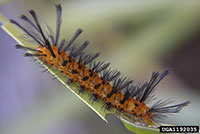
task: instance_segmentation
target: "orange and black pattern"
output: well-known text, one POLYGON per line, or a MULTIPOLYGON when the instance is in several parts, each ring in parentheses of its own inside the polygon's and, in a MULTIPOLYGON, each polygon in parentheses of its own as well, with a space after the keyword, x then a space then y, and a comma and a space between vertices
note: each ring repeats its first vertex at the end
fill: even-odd
POLYGON ((45 33, 39 22, 38 17, 34 10, 30 10, 29 12, 34 22, 30 20, 27 16, 23 15, 20 18, 30 25, 32 26, 33 31, 29 31, 17 22, 14 20, 9 20, 14 24, 24 31, 29 37, 35 41, 38 45, 37 49, 29 48, 20 45, 16 45, 16 48, 21 49, 29 50, 34 52, 35 54, 27 53, 23 56, 34 56, 40 59, 43 63, 51 66, 58 69, 62 73, 68 76, 69 80, 65 83, 69 84, 73 82, 79 83, 80 87, 79 90, 80 94, 86 90, 89 90, 93 96, 92 100, 96 101, 96 100, 100 99, 104 101, 106 109, 115 108, 119 111, 125 114, 131 118, 136 118, 141 121, 148 125, 153 122, 158 122, 162 120, 167 114, 179 112, 184 106, 188 105, 189 101, 184 102, 176 105, 172 105, 168 106, 169 101, 165 101, 159 100, 153 103, 153 105, 149 106, 146 104, 153 98, 152 93, 159 82, 169 73, 169 69, 167 69, 163 72, 161 74, 157 72, 153 72, 150 81, 145 83, 141 86, 136 86, 132 84, 133 81, 128 79, 124 76, 120 76, 120 72, 116 70, 112 70, 109 68, 109 64, 101 61, 94 61, 101 53, 92 54, 88 54, 84 51, 90 42, 86 41, 78 47, 74 44, 74 42, 82 32, 81 28, 77 30, 71 40, 67 42, 65 39, 59 40, 61 24, 62 9, 60 4, 56 6, 57 22, 56 33, 54 37, 54 35, 49 27, 48 28, 51 34, 45 33))

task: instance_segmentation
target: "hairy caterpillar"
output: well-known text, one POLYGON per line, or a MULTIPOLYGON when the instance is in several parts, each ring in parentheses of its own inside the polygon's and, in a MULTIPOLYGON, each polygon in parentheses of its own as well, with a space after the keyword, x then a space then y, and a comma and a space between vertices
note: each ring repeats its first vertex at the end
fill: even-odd
POLYGON ((139 87, 132 84, 133 81, 128 79, 124 76, 120 76, 120 72, 116 70, 112 70, 109 68, 109 64, 101 61, 94 61, 101 53, 92 54, 88 54, 84 51, 90 42, 86 41, 79 47, 75 46, 74 42, 83 31, 79 28, 75 33, 72 39, 68 42, 64 39, 60 41, 59 38, 60 34, 62 10, 61 5, 56 5, 57 21, 56 33, 55 37, 52 35, 47 36, 43 30, 39 22, 37 15, 34 10, 30 10, 29 12, 32 17, 34 21, 33 23, 27 16, 23 15, 20 18, 26 22, 31 25, 35 32, 29 31, 17 22, 14 20, 9 20, 14 24, 24 31, 27 35, 35 41, 38 46, 36 49, 25 47, 17 44, 15 48, 28 50, 34 52, 34 54, 26 52, 24 56, 33 56, 39 58, 43 63, 51 66, 58 69, 61 73, 66 75, 69 77, 68 84, 75 82, 80 85, 79 92, 84 92, 84 89, 90 91, 93 96, 93 100, 102 99, 106 106, 106 109, 115 108, 119 111, 123 113, 131 118, 136 118, 149 125, 153 122, 157 122, 163 117, 167 114, 179 112, 184 106, 188 105, 189 101, 184 102, 176 105, 172 105, 168 106, 169 101, 162 101, 160 100, 156 102, 151 106, 148 106, 147 102, 158 83, 169 73, 169 69, 167 69, 161 73, 153 72, 150 80, 139 87))

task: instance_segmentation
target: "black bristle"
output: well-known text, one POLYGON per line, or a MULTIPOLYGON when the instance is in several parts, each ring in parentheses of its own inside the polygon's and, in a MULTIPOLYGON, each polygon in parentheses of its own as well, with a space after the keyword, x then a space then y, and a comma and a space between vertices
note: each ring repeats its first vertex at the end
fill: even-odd
POLYGON ((169 104, 173 102, 168 101, 164 101, 158 100, 160 101, 155 102, 148 112, 152 112, 154 116, 153 120, 156 122, 162 122, 161 118, 162 119, 168 116, 167 115, 167 114, 176 113, 180 111, 183 107, 187 106, 190 102, 191 101, 187 101, 179 104, 167 106, 169 104))
POLYGON ((95 53, 97 54, 89 54, 84 56, 86 57, 83 57, 83 64, 86 65, 91 62, 95 59, 101 54, 99 53, 95 53))
POLYGON ((64 47, 63 51, 67 51, 73 43, 78 37, 82 32, 82 29, 78 29, 71 40, 69 42, 65 48, 64 47))
POLYGON ((91 70, 92 70, 97 73, 99 73, 107 68, 109 68, 107 67, 111 64, 109 63, 105 63, 101 61, 97 62, 98 63, 94 62, 92 68, 91 66, 91 70))
POLYGON ((17 22, 14 20, 10 19, 10 22, 14 24, 24 31, 24 32, 37 42, 39 45, 44 46, 38 39, 35 39, 37 38, 33 36, 35 35, 33 35, 29 32, 17 22))
POLYGON ((59 54, 61 49, 62 50, 65 44, 65 39, 63 39, 60 44, 59 48, 58 49, 59 54))
POLYGON ((88 43, 90 42, 86 41, 78 48, 74 47, 74 48, 70 54, 70 56, 74 57, 75 58, 80 55, 81 55, 83 50, 90 44, 88 43))
POLYGON ((62 9, 60 4, 56 5, 55 4, 57 17, 56 24, 56 36, 54 44, 56 46, 58 46, 59 37, 60 35, 60 31, 62 20, 61 15, 62 17, 62 9))
POLYGON ((15 48, 18 49, 28 50, 31 51, 43 53, 41 51, 31 48, 20 45, 15 45, 15 48))
POLYGON ((122 76, 122 77, 115 80, 113 86, 117 89, 122 90, 123 89, 133 82, 132 80, 127 80, 127 78, 122 76))
POLYGON ((51 40, 51 44, 54 44, 55 42, 55 38, 54 37, 55 35, 51 27, 46 24, 49 34, 48 36, 51 40))
POLYGON ((25 53, 24 56, 26 57, 28 57, 37 56, 35 57, 40 56, 46 56, 46 54, 37 54, 25 53))
POLYGON ((33 18, 37 26, 40 33, 41 34, 45 44, 50 51, 53 57, 55 58, 56 57, 51 47, 51 45, 47 38, 46 38, 40 25, 38 19, 37 15, 34 10, 29 10, 29 12, 33 18))
POLYGON ((34 23, 33 25, 33 23, 27 16, 23 15, 21 15, 20 18, 25 21, 29 24, 36 29, 36 31, 40 32, 39 31, 39 30, 35 25, 34 23))
POLYGON ((159 82, 168 74, 169 74, 169 69, 166 69, 166 70, 162 72, 163 73, 159 75, 159 73, 158 72, 154 72, 153 71, 152 76, 145 90, 143 95, 142 96, 140 100, 140 102, 147 100, 146 99, 149 95, 154 89, 159 82))

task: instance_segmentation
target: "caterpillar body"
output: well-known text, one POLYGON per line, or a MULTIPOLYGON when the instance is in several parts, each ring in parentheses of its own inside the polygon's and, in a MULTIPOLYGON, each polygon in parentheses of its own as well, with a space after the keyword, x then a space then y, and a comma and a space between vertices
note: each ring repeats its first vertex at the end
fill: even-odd
POLYGON ((92 54, 88 54, 84 51, 90 42, 86 41, 79 47, 75 45, 74 46, 74 42, 82 32, 81 28, 77 30, 71 40, 68 42, 64 39, 60 41, 59 39, 60 33, 61 23, 62 9, 60 4, 56 5, 57 22, 56 33, 55 37, 52 35, 46 35, 41 26, 37 15, 34 10, 30 10, 29 12, 32 17, 34 22, 30 20, 27 16, 23 15, 19 17, 30 25, 31 25, 35 32, 29 31, 21 25, 16 21, 11 19, 10 22, 16 25, 27 34, 30 38, 34 40, 38 46, 36 49, 31 48, 19 45, 16 45, 16 48, 20 49, 29 50, 35 53, 25 53, 24 56, 31 56, 36 57, 46 64, 58 69, 61 73, 67 75, 69 79, 67 82, 69 84, 75 82, 80 85, 79 92, 84 92, 84 89, 90 91, 93 96, 93 101, 100 99, 105 103, 107 109, 114 108, 123 113, 131 118, 136 118, 142 122, 148 125, 154 122, 158 122, 164 117, 168 114, 173 113, 179 112, 182 108, 190 103, 189 101, 174 105, 168 105, 170 101, 165 101, 159 100, 152 105, 148 107, 147 100, 152 97, 151 95, 155 88, 162 79, 169 73, 169 69, 167 69, 161 73, 153 72, 150 80, 141 86, 136 86, 132 84, 133 81, 121 75, 119 71, 110 69, 109 66, 110 63, 106 63, 101 61, 94 61, 101 53, 92 54))

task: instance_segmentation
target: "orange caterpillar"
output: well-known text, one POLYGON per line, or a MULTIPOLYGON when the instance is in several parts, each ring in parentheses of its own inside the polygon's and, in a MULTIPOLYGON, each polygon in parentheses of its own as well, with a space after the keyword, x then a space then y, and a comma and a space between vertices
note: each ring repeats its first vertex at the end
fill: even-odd
POLYGON ((64 38, 59 44, 59 39, 61 23, 62 9, 60 4, 56 5, 57 21, 56 35, 54 38, 53 34, 49 35, 45 35, 42 28, 39 23, 38 18, 34 10, 30 10, 29 12, 35 21, 33 22, 27 17, 23 14, 20 18, 31 25, 34 31, 28 31, 22 26, 14 20, 9 20, 14 24, 24 31, 27 35, 35 41, 38 45, 37 49, 29 48, 20 45, 16 45, 16 48, 28 50, 35 52, 35 54, 27 53, 23 56, 34 56, 40 59, 43 63, 51 66, 58 69, 62 73, 68 76, 69 80, 66 82, 69 84, 76 81, 80 85, 79 92, 84 92, 84 90, 88 90, 92 93, 94 101, 101 98, 105 103, 106 109, 115 108, 119 111, 132 118, 134 117, 148 125, 153 122, 159 122, 166 114, 175 113, 179 112, 184 106, 188 105, 189 101, 175 105, 167 106, 169 103, 169 101, 162 101, 160 100, 156 102, 151 106, 146 105, 148 98, 152 99, 150 95, 155 88, 158 83, 169 73, 168 69, 160 74, 157 72, 153 72, 150 81, 143 84, 141 87, 135 86, 132 84, 132 80, 127 79, 126 77, 120 76, 120 72, 114 70, 108 69, 110 63, 105 63, 100 61, 96 63, 95 59, 99 56, 100 53, 92 54, 86 54, 84 50, 90 42, 86 41, 79 47, 72 45, 78 36, 82 33, 82 29, 78 29, 71 40, 67 43, 64 38))

